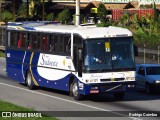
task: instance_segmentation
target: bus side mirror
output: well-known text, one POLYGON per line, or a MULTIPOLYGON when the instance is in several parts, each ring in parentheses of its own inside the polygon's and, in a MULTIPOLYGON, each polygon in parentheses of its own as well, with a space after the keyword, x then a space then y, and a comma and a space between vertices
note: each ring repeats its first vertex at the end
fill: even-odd
POLYGON ((137 56, 138 56, 138 46, 134 45, 134 55, 137 56))

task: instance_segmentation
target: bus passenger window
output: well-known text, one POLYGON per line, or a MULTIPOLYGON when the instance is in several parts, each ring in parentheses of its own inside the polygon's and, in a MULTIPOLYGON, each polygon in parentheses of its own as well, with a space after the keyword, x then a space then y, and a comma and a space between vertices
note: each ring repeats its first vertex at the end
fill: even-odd
POLYGON ((32 46, 30 42, 29 43, 27 49, 32 49, 32 46))
POLYGON ((59 51, 58 42, 58 37, 56 36, 54 40, 54 51, 58 52, 59 51))
POLYGON ((45 50, 45 35, 40 34, 40 37, 38 39, 39 43, 38 44, 38 49, 41 50, 45 50))
POLYGON ((49 51, 52 52, 54 51, 54 36, 50 36, 49 39, 49 51))
POLYGON ((32 40, 31 45, 32 49, 36 49, 37 47, 37 34, 32 34, 31 37, 31 42, 32 40))
POLYGON ((48 51, 48 37, 50 36, 46 35, 45 38, 45 51, 48 51))
POLYGON ((22 42, 21 46, 22 48, 26 48, 27 37, 26 33, 23 33, 22 36, 22 42))
POLYGON ((18 42, 18 48, 21 48, 22 46, 22 33, 19 33, 18 42))
POLYGON ((71 38, 72 37, 68 38, 66 42, 67 42, 66 47, 66 52, 69 53, 71 49, 71 38))
POLYGON ((15 47, 17 47, 17 40, 18 42, 17 38, 18 40, 17 32, 11 32, 11 41, 10 46, 15 47))

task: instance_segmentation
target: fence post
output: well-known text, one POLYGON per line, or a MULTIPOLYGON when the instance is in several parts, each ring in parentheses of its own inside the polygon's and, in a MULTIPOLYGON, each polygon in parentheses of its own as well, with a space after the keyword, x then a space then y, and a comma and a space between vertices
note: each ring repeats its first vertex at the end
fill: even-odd
POLYGON ((158 65, 159 63, 159 44, 158 46, 158 65))
POLYGON ((144 65, 145 63, 145 55, 146 49, 145 51, 146 45, 144 43, 144 65))

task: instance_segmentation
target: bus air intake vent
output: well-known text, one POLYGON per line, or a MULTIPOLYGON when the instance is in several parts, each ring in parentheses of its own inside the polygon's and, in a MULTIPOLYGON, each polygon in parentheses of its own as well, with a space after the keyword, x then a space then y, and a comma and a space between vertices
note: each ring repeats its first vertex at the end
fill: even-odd
POLYGON ((105 82, 114 81, 123 81, 125 79, 123 78, 116 78, 112 79, 100 79, 101 82, 105 82))

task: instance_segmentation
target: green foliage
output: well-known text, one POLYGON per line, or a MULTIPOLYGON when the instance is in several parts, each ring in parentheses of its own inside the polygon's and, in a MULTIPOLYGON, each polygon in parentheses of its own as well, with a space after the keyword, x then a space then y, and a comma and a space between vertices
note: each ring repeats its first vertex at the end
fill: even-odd
POLYGON ((0 57, 6 58, 5 57, 5 53, 1 51, 0 52, 0 57))
POLYGON ((26 16, 27 11, 26 6, 27 8, 26 3, 24 3, 19 7, 18 12, 18 16, 21 17, 25 18, 27 15, 26 16))
POLYGON ((97 14, 102 24, 105 24, 107 21, 106 17, 107 13, 105 6, 103 3, 100 3, 97 9, 98 9, 98 13, 97 14))
POLYGON ((46 18, 47 21, 51 21, 55 20, 55 15, 52 13, 51 13, 47 15, 46 18))
POLYGON ((5 11, 1 13, 0 12, 1 20, 6 23, 10 20, 12 20, 13 17, 12 13, 6 10, 7 11, 5 11))
POLYGON ((58 14, 58 20, 63 24, 68 24, 70 19, 70 14, 69 9, 64 9, 63 11, 58 14))
POLYGON ((97 26, 98 27, 105 27, 112 26, 114 24, 112 20, 108 20, 107 22, 98 23, 97 26))
POLYGON ((159 44, 160 46, 160 32, 159 34, 160 28, 160 18, 157 18, 157 20, 153 20, 155 19, 150 15, 138 17, 138 15, 137 14, 131 15, 127 13, 125 13, 120 19, 119 21, 115 21, 112 25, 114 25, 127 28, 132 31, 134 37, 135 43, 136 44, 142 46, 143 46, 144 42, 146 45, 146 47, 151 48, 156 48, 159 44))
POLYGON ((155 1, 153 6, 154 12, 154 22, 158 22, 158 18, 156 6, 155 1))
POLYGON ((122 17, 120 19, 120 24, 123 26, 129 26, 130 24, 130 14, 128 13, 124 13, 122 17))

